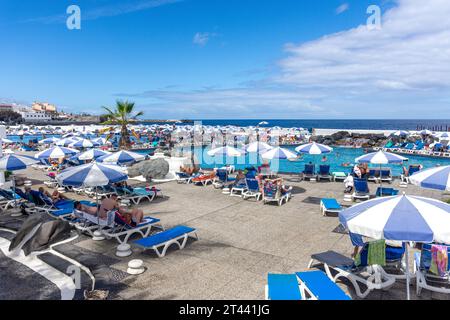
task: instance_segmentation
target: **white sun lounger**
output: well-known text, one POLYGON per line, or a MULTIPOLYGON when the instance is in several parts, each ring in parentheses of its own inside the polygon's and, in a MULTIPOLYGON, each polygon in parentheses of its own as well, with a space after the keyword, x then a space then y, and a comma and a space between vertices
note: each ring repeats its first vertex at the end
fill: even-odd
POLYGON ((138 240, 132 243, 145 250, 153 249, 160 258, 165 256, 167 250, 172 244, 176 244, 181 251, 185 246, 189 237, 189 236, 193 235, 198 241, 198 237, 196 233, 196 229, 189 227, 180 225, 175 227, 138 240), (160 252, 160 247, 162 249, 160 252))
POLYGON ((74 210, 75 215, 78 219, 73 220, 71 223, 80 231, 89 234, 90 236, 94 236, 94 231, 99 230, 108 239, 116 239, 121 244, 127 243, 130 237, 135 234, 139 234, 143 237, 147 237, 150 233, 153 227, 163 230, 164 229, 160 223, 160 219, 149 217, 144 217, 144 221, 134 227, 119 224, 114 221, 114 211, 108 212, 107 219, 100 219, 95 216, 76 210, 74 210))
POLYGON ((353 267, 353 260, 334 251, 329 251, 312 255, 307 268, 311 268, 315 261, 316 261, 322 264, 327 275, 334 283, 340 278, 347 278, 352 284, 358 297, 364 298, 372 291, 378 289, 386 289, 391 287, 395 281, 395 277, 387 274, 381 266, 376 265, 364 267, 356 268, 353 267), (366 286, 366 289, 361 289, 360 285, 366 286), (335 272, 334 276, 331 270, 335 272))

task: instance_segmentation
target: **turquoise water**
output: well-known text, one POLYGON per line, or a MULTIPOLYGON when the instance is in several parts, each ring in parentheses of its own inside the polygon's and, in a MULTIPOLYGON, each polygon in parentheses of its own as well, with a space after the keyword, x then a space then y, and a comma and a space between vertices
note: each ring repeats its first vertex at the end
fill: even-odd
MULTIPOLYGON (((310 162, 315 163, 317 169, 320 164, 326 164, 330 165, 331 171, 335 171, 350 172, 354 164, 354 159, 364 154, 363 149, 344 148, 336 147, 332 153, 326 155, 327 160, 322 163, 322 155, 304 155, 300 161, 278 160, 272 160, 270 163, 272 170, 278 172, 287 172, 298 173, 304 171, 304 165, 310 162), (353 165, 349 167, 342 166, 343 163, 350 163, 353 165)), ((252 153, 239 157, 234 158, 212 157, 207 155, 208 147, 201 149, 197 149, 195 153, 200 162, 202 168, 210 168, 219 167, 228 164, 233 164, 238 169, 243 169, 252 165, 259 165, 262 163, 261 158, 252 153)), ((409 160, 405 163, 406 167, 410 164, 420 164, 425 168, 430 168, 439 165, 450 165, 450 159, 441 159, 429 157, 411 156, 406 156, 409 160)), ((391 167, 394 176, 399 176, 402 172, 402 165, 383 165, 383 167, 391 167)), ((285 148, 294 151, 295 146, 285 148)), ((374 166, 376 169, 380 166, 374 166)))
MULTIPOLYGON (((328 161, 322 162, 322 155, 304 155, 300 161, 294 161, 285 160, 271 161, 271 167, 273 171, 280 172, 290 172, 297 173, 303 171, 305 164, 311 162, 315 163, 317 168, 321 164, 329 164, 332 171, 339 171, 348 172, 353 168, 341 166, 344 162, 354 164, 355 158, 364 154, 363 149, 343 148, 336 147, 332 153, 326 155, 328 161)), ((195 153, 200 162, 202 168, 208 169, 222 166, 226 164, 233 164, 238 169, 243 169, 252 165, 258 166, 262 163, 261 158, 252 153, 245 156, 233 158, 211 157, 206 154, 210 147, 196 148, 195 153)), ((450 165, 450 159, 442 159, 429 157, 411 156, 406 157, 410 160, 405 164, 421 164, 425 168, 430 168, 439 165, 450 165)), ((394 175, 399 176, 402 171, 402 165, 386 165, 385 167, 391 167, 394 175)), ((41 135, 37 136, 24 136, 22 141, 26 142, 31 139, 42 139, 41 135)), ((8 138, 14 141, 20 141, 19 136, 8 136, 8 138)), ((146 155, 151 152, 147 150, 137 151, 146 155)), ((290 146, 285 148, 294 151, 295 146, 290 146)), ((46 137, 61 137, 57 135, 46 135, 46 137)))

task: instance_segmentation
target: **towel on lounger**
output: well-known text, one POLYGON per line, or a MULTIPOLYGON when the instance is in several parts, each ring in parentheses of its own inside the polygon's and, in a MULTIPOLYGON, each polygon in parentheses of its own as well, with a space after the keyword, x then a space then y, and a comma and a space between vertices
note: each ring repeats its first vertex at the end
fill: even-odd
POLYGON ((378 240, 369 242, 368 251, 368 264, 371 265, 377 265, 384 266, 386 262, 386 248, 385 239, 380 239, 382 240, 378 240))
POLYGON ((431 262, 430 271, 435 274, 440 276, 443 277, 446 275, 448 267, 448 260, 447 247, 442 245, 432 245, 431 248, 431 262))

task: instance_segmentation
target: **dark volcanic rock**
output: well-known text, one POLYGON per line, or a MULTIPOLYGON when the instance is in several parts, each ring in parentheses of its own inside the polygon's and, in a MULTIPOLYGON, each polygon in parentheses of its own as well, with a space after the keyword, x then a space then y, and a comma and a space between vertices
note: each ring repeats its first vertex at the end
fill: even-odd
POLYGON ((157 158, 155 159, 145 160, 134 165, 128 169, 129 176, 133 177, 136 176, 143 175, 149 182, 153 179, 162 179, 166 176, 169 171, 169 163, 165 159, 161 158, 157 158))

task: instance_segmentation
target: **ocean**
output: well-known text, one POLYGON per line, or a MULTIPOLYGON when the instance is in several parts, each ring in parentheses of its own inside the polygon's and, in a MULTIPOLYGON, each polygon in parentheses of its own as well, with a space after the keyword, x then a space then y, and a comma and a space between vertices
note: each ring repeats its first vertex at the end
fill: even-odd
MULTIPOLYGON (((270 123, 261 127, 270 127, 277 126, 290 128, 291 127, 300 127, 308 129, 317 128, 342 129, 357 129, 402 130, 419 130, 426 129, 438 131, 450 131, 450 119, 437 119, 433 120, 415 119, 365 119, 311 119, 306 120, 298 119, 212 119, 207 120, 192 120, 195 121, 201 121, 203 125, 222 126, 226 125, 245 126, 254 126, 263 121, 270 123)), ((151 124, 148 121, 143 124, 151 124)))

